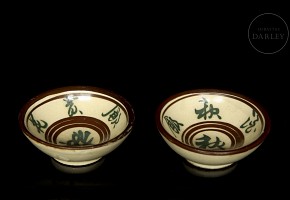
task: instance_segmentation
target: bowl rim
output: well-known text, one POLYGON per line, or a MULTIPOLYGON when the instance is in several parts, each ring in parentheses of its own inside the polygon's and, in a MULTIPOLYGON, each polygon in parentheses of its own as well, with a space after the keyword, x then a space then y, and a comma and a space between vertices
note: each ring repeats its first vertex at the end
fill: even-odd
POLYGON ((20 129, 25 136, 36 143, 41 144, 45 146, 59 149, 74 150, 83 150, 94 149, 109 145, 110 144, 117 141, 126 136, 130 133, 132 129, 135 122, 135 115, 134 110, 132 106, 126 98, 119 94, 109 89, 104 88, 100 87, 83 85, 76 85, 72 86, 65 86, 49 89, 38 94, 28 100, 24 104, 20 109, 18 113, 18 122, 20 129), (122 104, 128 114, 128 123, 123 131, 115 137, 108 140, 108 141, 101 143, 92 145, 76 146, 70 146, 54 144, 40 139, 36 137, 26 128, 25 123, 25 115, 28 109, 36 102, 50 95, 65 92, 69 92, 71 91, 83 91, 84 93, 89 92, 94 92, 103 94, 109 96, 118 101, 122 104))
POLYGON ((206 155, 232 155, 242 153, 248 151, 257 147, 261 145, 270 132, 271 126, 271 120, 268 112, 265 107, 254 99, 241 93, 235 92, 230 90, 222 89, 206 88, 201 89, 191 89, 179 92, 176 93, 170 96, 165 99, 157 106, 155 114, 155 121, 159 135, 164 137, 173 144, 179 147, 188 151, 206 155), (224 150, 220 151, 221 150, 202 149, 195 147, 187 145, 178 140, 166 131, 161 122, 160 117, 162 109, 167 105, 167 103, 184 95, 191 94, 195 94, 193 93, 207 94, 228 95, 232 95, 244 99, 252 104, 260 111, 264 118, 265 124, 264 130, 258 138, 254 141, 244 146, 237 148, 224 150))

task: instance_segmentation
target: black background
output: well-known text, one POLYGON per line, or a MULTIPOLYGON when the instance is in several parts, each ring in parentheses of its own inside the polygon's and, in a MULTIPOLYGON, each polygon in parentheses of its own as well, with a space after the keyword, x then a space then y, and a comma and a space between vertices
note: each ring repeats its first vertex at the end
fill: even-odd
POLYGON ((266 197, 270 195, 281 196, 287 195, 288 165, 289 139, 287 126, 289 115, 288 91, 289 43, 278 53, 267 55, 258 52, 250 45, 247 34, 250 23, 257 15, 268 12, 278 14, 290 25, 288 13, 283 10, 284 5, 272 5, 254 6, 250 4, 244 5, 202 5, 119 5, 78 7, 78 5, 54 6, 50 10, 45 6, 34 7, 29 5, 13 7, 7 17, 7 27, 3 31, 8 34, 3 40, 9 44, 4 49, 4 55, 2 85, 2 102, 4 129, 2 147, 3 185, 2 190, 12 196, 28 197, 32 199, 97 199, 101 197, 128 198, 138 199, 159 197, 163 199, 206 198, 266 197), (76 175, 62 173, 54 168, 49 157, 36 149, 23 135, 18 126, 17 116, 22 105, 31 98, 41 92, 58 87, 73 85, 88 85, 109 89, 124 96, 133 106, 136 116, 136 123, 130 136, 120 147, 106 157, 103 164, 97 169, 89 173, 76 175), (271 132, 265 142, 252 154, 238 163, 232 172, 221 177, 212 178, 196 176, 185 170, 182 159, 178 156, 166 145, 157 132, 154 119, 157 106, 170 95, 186 90, 208 88, 225 89, 246 95, 258 101, 269 113, 271 120, 271 132))

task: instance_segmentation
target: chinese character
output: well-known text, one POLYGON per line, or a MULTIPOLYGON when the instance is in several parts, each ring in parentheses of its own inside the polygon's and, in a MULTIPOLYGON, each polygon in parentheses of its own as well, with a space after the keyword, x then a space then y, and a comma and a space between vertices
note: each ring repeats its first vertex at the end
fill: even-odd
POLYGON ((34 127, 35 126, 37 129, 38 133, 43 133, 42 127, 43 128, 47 128, 47 124, 48 126, 47 122, 46 122, 42 120, 38 121, 40 120, 35 120, 32 114, 30 114, 29 119, 29 121, 31 121, 34 127))
MULTIPOLYGON (((77 97, 74 97, 70 95, 71 96, 67 96, 67 98, 63 100, 67 102, 65 106, 66 107, 70 108, 68 110, 68 115, 71 116, 75 115, 78 111, 78 110, 76 106, 74 105, 73 100, 77 99, 77 97)), ((81 113, 82 115, 82 111, 79 111, 81 113)))
POLYGON ((252 117, 256 118, 251 120, 251 117, 247 117, 249 118, 239 127, 242 128, 246 128, 245 131, 247 133, 251 132, 253 127, 255 129, 253 130, 255 133, 256 129, 255 127, 254 127, 259 120, 259 116, 258 115, 255 111, 254 109, 252 112, 252 117))
POLYGON ((108 121, 111 121, 111 124, 114 124, 114 129, 115 127, 115 126, 119 121, 121 115, 120 110, 120 106, 119 108, 116 104, 116 106, 108 112, 106 113, 102 113, 103 118, 104 117, 108 115, 109 115, 108 121))
MULTIPOLYGON (((178 123, 177 121, 172 119, 171 117, 165 116, 164 118, 168 125, 170 129, 174 132, 179 134, 180 130, 180 126, 184 126, 183 125, 182 123, 178 123)), ((177 136, 173 133, 175 137, 177 136)))
POLYGON ((92 134, 88 131, 85 131, 84 133, 80 130, 77 132, 73 132, 72 136, 72 140, 67 141, 66 144, 65 142, 61 142, 59 143, 65 144, 71 146, 84 145, 90 145, 92 142, 93 138, 92 138, 88 141, 87 141, 90 134, 92 134))
POLYGON ((210 142, 211 138, 208 136, 204 134, 203 133, 203 137, 195 139, 198 140, 202 140, 199 142, 195 142, 195 144, 201 148, 202 148, 206 149, 207 147, 210 148, 218 148, 222 150, 224 149, 223 147, 225 144, 225 142, 223 142, 217 137, 216 136, 216 141, 212 142, 210 142))
POLYGON ((217 115, 217 116, 220 120, 221 118, 222 117, 218 115, 219 113, 219 109, 217 108, 213 108, 213 106, 211 103, 208 107, 208 102, 205 98, 201 98, 203 99, 198 102, 204 102, 204 107, 199 110, 195 109, 195 113, 199 115, 198 116, 197 118, 199 119, 203 117, 206 120, 208 116, 209 119, 213 117, 213 115, 217 115))

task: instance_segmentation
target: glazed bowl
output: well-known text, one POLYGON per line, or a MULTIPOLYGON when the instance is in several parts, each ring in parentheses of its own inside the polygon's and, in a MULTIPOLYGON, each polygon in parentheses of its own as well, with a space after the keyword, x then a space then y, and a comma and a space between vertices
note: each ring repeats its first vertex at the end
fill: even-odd
POLYGON ((69 166, 85 166, 96 162, 108 154, 121 145, 131 132, 134 124, 135 117, 133 108, 125 98, 113 92, 106 89, 89 86, 68 86, 66 87, 56 88, 42 93, 29 100, 20 110, 18 118, 20 127, 23 133, 30 142, 41 151, 46 154, 59 163, 69 166))
POLYGON ((181 92, 173 95, 161 102, 156 111, 156 125, 159 133, 170 148, 194 166, 206 169, 219 169, 230 166, 254 152, 263 142, 270 132, 270 119, 268 113, 262 106, 252 99, 243 95, 229 91, 213 89, 198 89, 181 92))

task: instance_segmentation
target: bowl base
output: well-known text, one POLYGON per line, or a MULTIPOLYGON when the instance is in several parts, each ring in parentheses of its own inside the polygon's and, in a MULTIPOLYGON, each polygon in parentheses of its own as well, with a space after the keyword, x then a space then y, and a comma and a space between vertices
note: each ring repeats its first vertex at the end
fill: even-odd
POLYGON ((53 158, 53 159, 62 164, 70 166, 82 166, 91 164, 96 162, 102 158, 103 157, 98 158, 93 160, 87 161, 74 162, 61 160, 56 158, 53 158))
POLYGON ((221 165, 209 165, 198 163, 188 160, 186 161, 193 165, 200 168, 207 169, 220 169, 228 167, 234 163, 225 164, 221 165))
POLYGON ((81 174, 90 172, 96 169, 101 166, 104 161, 104 158, 101 158, 94 162, 89 164, 81 165, 67 165, 60 162, 54 158, 51 158, 51 161, 54 167, 60 171, 65 173, 74 174, 81 174))

